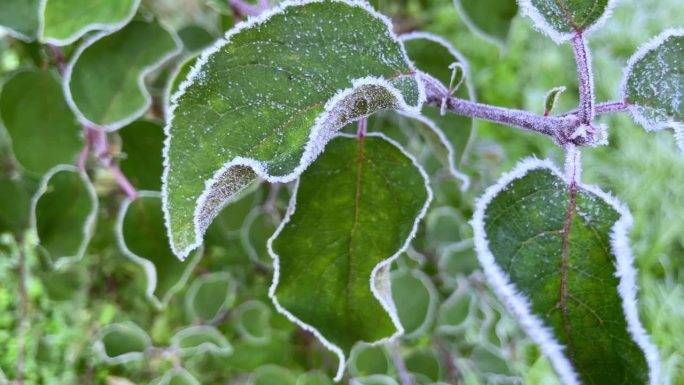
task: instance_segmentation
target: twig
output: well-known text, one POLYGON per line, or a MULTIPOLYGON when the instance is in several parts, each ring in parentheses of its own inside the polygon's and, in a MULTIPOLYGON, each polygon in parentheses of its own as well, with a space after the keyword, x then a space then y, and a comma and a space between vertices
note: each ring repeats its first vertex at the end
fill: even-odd
MULTIPOLYGON (((595 105, 595 115, 607 114, 611 113, 624 112, 629 110, 630 104, 626 101, 614 101, 610 102, 606 102, 595 105)), ((576 109, 555 116, 559 117, 566 117, 572 115, 577 115, 580 111, 576 109)))
POLYGON ((573 50, 575 55, 579 84, 580 104, 578 116, 583 124, 589 125, 593 119, 595 114, 594 105, 594 84, 592 72, 590 53, 582 31, 577 31, 572 40, 573 50))

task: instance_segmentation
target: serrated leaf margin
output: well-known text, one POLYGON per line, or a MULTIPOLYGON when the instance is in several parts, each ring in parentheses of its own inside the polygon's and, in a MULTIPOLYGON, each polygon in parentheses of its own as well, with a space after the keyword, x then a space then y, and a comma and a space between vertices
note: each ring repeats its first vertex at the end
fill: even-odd
MULTIPOLYGON (((161 299, 154 295, 157 284, 157 273, 155 265, 145 258, 137 255, 130 250, 125 243, 123 235, 123 226, 128 207, 135 201, 130 198, 126 198, 122 203, 118 213, 115 225, 115 235, 119 248, 124 255, 135 263, 143 267, 147 281, 145 297, 159 310, 164 309, 166 305, 174 294, 183 288, 187 282, 192 272, 200 260, 204 252, 202 247, 196 250, 190 261, 186 267, 178 282, 173 286, 169 290, 161 299)), ((154 191, 138 191, 138 197, 148 197, 161 198, 161 193, 154 191)))
POLYGON ((38 18, 38 23, 37 38, 39 42, 59 46, 63 46, 70 45, 90 31, 103 31, 110 34, 119 30, 126 26, 132 19, 135 15, 139 7, 142 0, 134 0, 131 10, 127 16, 117 23, 94 23, 86 25, 66 39, 44 38, 45 20, 45 13, 48 1, 60 1, 58 0, 41 0, 39 7, 38 18))
POLYGON ((63 171, 76 173, 83 181, 92 205, 92 210, 86 218, 83 228, 83 239, 76 254, 72 256, 59 256, 55 259, 52 255, 50 259, 55 269, 66 265, 79 262, 83 257, 94 232, 99 204, 96 191, 86 173, 74 166, 68 165, 57 165, 48 171, 42 178, 38 189, 32 198, 30 203, 29 228, 35 233, 35 241, 40 242, 37 230, 37 224, 36 209, 39 201, 43 194, 47 191, 47 187, 52 177, 56 174, 63 171))
POLYGON ((102 31, 86 39, 76 50, 67 64, 63 78, 62 86, 65 99, 74 114, 81 123, 97 127, 103 127, 109 132, 115 131, 133 122, 143 115, 152 105, 152 96, 146 86, 145 81, 146 76, 160 67, 169 60, 182 52, 183 43, 174 30, 169 28, 157 19, 156 23, 170 35, 176 46, 176 48, 163 55, 155 62, 145 67, 141 68, 137 78, 137 82, 138 90, 145 99, 145 104, 138 110, 130 114, 125 118, 113 123, 104 126, 91 121, 80 111, 73 98, 70 87, 71 78, 73 69, 78 60, 85 50, 107 36, 112 35, 120 31, 125 25, 121 29, 115 30, 108 30, 102 31))
MULTIPOLYGON (((381 133, 368 133, 365 137, 379 137, 393 145, 409 158, 424 178, 427 197, 425 204, 414 220, 414 225, 404 244, 396 253, 377 264, 371 273, 369 284, 372 293, 390 317, 397 331, 393 336, 369 343, 372 345, 377 345, 389 341, 393 341, 404 334, 404 330, 398 316, 392 297, 388 271, 392 263, 400 257, 409 246, 416 234, 420 223, 425 216, 433 199, 433 192, 431 188, 429 176, 415 158, 410 154, 397 142, 381 133), (381 292, 376 284, 382 279, 383 289, 388 292, 381 292)), ((302 321, 279 304, 275 294, 279 282, 280 270, 280 262, 279 255, 273 250, 273 243, 290 220, 296 209, 296 201, 300 180, 298 179, 293 189, 288 209, 284 218, 274 233, 269 239, 267 245, 268 251, 273 261, 274 270, 272 283, 269 289, 269 295, 277 311, 294 323, 315 335, 320 342, 329 350, 336 354, 339 359, 339 364, 334 381, 338 382, 342 379, 346 365, 346 357, 341 348, 328 340, 314 327, 302 321)), ((340 133, 334 137, 356 138, 356 136, 340 133)))
MULTIPOLYGON (((166 114, 167 123, 164 129, 166 137, 163 150, 164 168, 162 179, 162 199, 167 229, 173 252, 182 260, 195 248, 202 244, 204 231, 209 227, 202 224, 201 209, 211 193, 213 185, 231 168, 237 166, 246 166, 252 169, 257 176, 271 183, 289 183, 298 177, 315 159, 324 149, 325 144, 334 137, 334 133, 326 132, 324 125, 325 121, 339 103, 359 88, 365 86, 380 86, 391 93, 399 105, 397 109, 411 112, 419 113, 426 100, 426 91, 420 75, 415 77, 419 94, 417 106, 413 107, 407 104, 398 89, 385 79, 377 77, 368 77, 352 80, 352 87, 340 90, 326 102, 323 113, 316 118, 314 125, 311 129, 304 153, 300 159, 299 164, 292 173, 284 176, 276 177, 269 175, 263 163, 249 158, 237 157, 224 164, 213 176, 210 180, 205 181, 205 189, 195 203, 195 211, 193 215, 195 242, 180 250, 173 242, 168 204, 167 187, 166 183, 171 165, 168 153, 172 139, 171 124, 178 100, 199 74, 203 65, 207 63, 210 56, 218 51, 224 46, 230 43, 230 38, 245 29, 260 25, 274 16, 284 13, 288 7, 301 6, 313 3, 336 2, 363 9, 373 16, 387 25, 387 34, 398 44, 406 62, 411 70, 418 74, 413 63, 408 56, 400 38, 394 33, 392 21, 375 10, 365 0, 287 0, 260 15, 239 23, 227 32, 223 39, 219 39, 214 45, 204 50, 184 81, 180 85, 179 90, 172 96, 170 105, 166 114)), ((217 213, 232 201, 228 201, 218 208, 217 213)))
MULTIPOLYGON (((530 309, 529 299, 518 292, 506 273, 498 266, 492 253, 489 249, 485 228, 485 212, 490 202, 513 181, 526 176, 528 172, 538 169, 547 169, 566 182, 568 178, 549 160, 541 160, 534 158, 527 158, 519 162, 513 170, 503 174, 496 184, 488 188, 476 203, 476 209, 471 222, 474 232, 476 254, 490 285, 515 316, 518 322, 532 340, 540 346, 544 354, 548 357, 565 385, 580 385, 577 374, 569 361, 563 354, 563 346, 554 338, 552 333, 530 309)), ((622 301, 622 307, 628 326, 628 331, 634 341, 644 352, 649 369, 650 385, 659 385, 661 372, 659 353, 639 320, 637 304, 637 289, 636 282, 637 272, 633 265, 635 259, 629 244, 629 231, 634 223, 629 209, 611 195, 594 186, 578 183, 580 189, 586 190, 602 199, 621 215, 613 227, 611 234, 611 250, 616 257, 616 275, 619 279, 618 293, 622 301)))

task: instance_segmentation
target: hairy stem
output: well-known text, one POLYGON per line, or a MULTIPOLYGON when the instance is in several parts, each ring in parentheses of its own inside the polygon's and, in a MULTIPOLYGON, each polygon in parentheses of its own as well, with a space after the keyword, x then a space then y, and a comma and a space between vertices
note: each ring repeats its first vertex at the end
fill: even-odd
MULTIPOLYGON (((629 110, 630 104, 625 101, 614 101, 601 103, 595 105, 595 115, 609 114, 612 113, 625 112, 629 110)), ((573 110, 557 115, 557 117, 566 117, 572 115, 578 115, 580 110, 573 110)))
POLYGON ((579 83, 579 91, 580 97, 578 117, 583 124, 590 124, 594 117, 595 112, 594 105, 594 83, 593 79, 590 54, 582 31, 577 31, 572 40, 573 49, 575 56, 577 67, 577 71, 579 83))

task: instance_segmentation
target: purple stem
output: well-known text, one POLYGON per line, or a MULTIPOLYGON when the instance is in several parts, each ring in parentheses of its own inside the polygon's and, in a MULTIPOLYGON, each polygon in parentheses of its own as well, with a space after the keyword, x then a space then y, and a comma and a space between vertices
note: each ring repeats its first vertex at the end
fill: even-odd
POLYGON ((265 3, 261 0, 257 6, 245 2, 245 1, 241 0, 228 0, 229 4, 234 11, 240 15, 251 16, 257 16, 264 10, 268 7, 267 3, 265 4, 266 8, 263 8, 265 3))
MULTIPOLYGON (((597 115, 613 113, 621 112, 625 112, 629 110, 630 104, 625 101, 614 101, 601 103, 595 105, 595 114, 597 115)), ((579 112, 579 110, 573 110, 555 116, 560 117, 566 117, 572 115, 577 115, 579 112)))
POLYGON ((580 99, 578 117, 583 124, 589 125, 593 119, 595 114, 594 103, 594 84, 591 66, 591 60, 587 44, 582 31, 577 31, 572 40, 577 67, 577 71, 579 83, 579 89, 580 99))

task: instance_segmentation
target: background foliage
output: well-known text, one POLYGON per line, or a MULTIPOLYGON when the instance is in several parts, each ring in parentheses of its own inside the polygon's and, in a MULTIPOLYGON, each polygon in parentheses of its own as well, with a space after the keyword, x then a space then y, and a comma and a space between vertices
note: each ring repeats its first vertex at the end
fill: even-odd
MULTIPOLYGON (((271 262, 264 245, 285 213, 291 187, 260 185, 224 211, 209 229, 203 255, 193 269, 178 269, 164 242, 125 252, 116 243, 115 230, 123 198, 109 172, 93 166, 90 173, 100 202, 94 235, 80 263, 52 270, 45 250, 33 247, 35 236, 26 231, 31 197, 38 187, 42 165, 18 170, 5 129, 0 129, 0 292, 0 380, 16 378, 18 357, 25 356, 23 372, 26 384, 126 384, 169 383, 173 374, 177 383, 193 383, 191 377, 204 384, 327 384, 336 369, 335 357, 312 337, 275 312, 267 295, 271 280, 271 262), (145 254, 164 269, 165 289, 173 292, 164 310, 149 300, 145 268, 129 254, 145 254), (107 359, 118 351, 141 351, 126 364, 107 359), (107 324, 137 324, 119 332, 122 336, 107 337, 107 324), (203 346, 196 341, 211 341, 213 349, 189 349, 184 344, 203 346), (92 353, 99 350, 96 341, 103 341, 105 355, 92 353), (209 325, 214 329, 187 329, 193 325, 209 325), (18 289, 25 284, 25 297, 18 289)), ((560 162, 563 154, 549 139, 478 121, 477 134, 461 167, 473 178, 473 187, 463 194, 457 181, 444 176, 417 133, 409 130, 407 139, 428 162, 436 197, 411 250, 395 264, 393 275, 400 316, 408 334, 393 346, 355 346, 345 380, 366 384, 393 384, 399 381, 396 365, 402 361, 420 384, 555 384, 559 382, 548 362, 525 336, 485 284, 471 244, 472 231, 467 221, 472 215, 474 198, 523 156, 551 157, 560 162)), ((661 352, 667 384, 684 383, 684 292, 681 257, 684 250, 683 160, 669 133, 647 134, 624 114, 609 117, 611 145, 584 151, 585 180, 615 194, 631 208, 636 221, 631 238, 639 270, 641 319, 661 352)), ((417 29, 437 33, 452 42, 468 59, 479 101, 543 113, 543 95, 552 87, 566 85, 569 91, 560 98, 558 110, 572 109, 577 96, 575 65, 569 45, 559 46, 533 29, 528 19, 514 17, 507 44, 502 48, 471 32, 451 1, 381 0, 375 5, 393 19, 399 32, 417 29)), ((151 166, 135 156, 159 144, 166 83, 172 70, 187 56, 210 43, 232 25, 232 16, 219 14, 223 4, 212 0, 143 0, 138 17, 155 17, 180 35, 185 52, 145 78, 154 102, 142 120, 114 134, 110 150, 119 155, 122 167, 140 189, 158 190, 151 166), (133 130, 148 131, 149 147, 126 144, 126 136, 133 130)), ((592 35, 598 100, 614 100, 626 60, 642 42, 684 19, 684 7, 676 0, 623 0, 606 26, 592 35)), ((35 43, 25 43, 6 36, 0 40, 0 75, 2 83, 17 71, 35 71, 55 64, 46 49, 35 43)), ((36 144, 41 155, 61 157, 63 147, 36 144)), ((125 220, 133 221, 146 207, 132 205, 125 220)), ((147 228, 156 237, 166 236, 156 219, 147 228)), ((36 99, 54 91, 47 82, 48 91, 36 92, 36 99)), ((75 53, 70 45, 63 50, 67 57, 75 53)), ((158 206, 153 196, 144 200, 158 206)), ((165 293, 152 293, 162 299, 165 293)))

